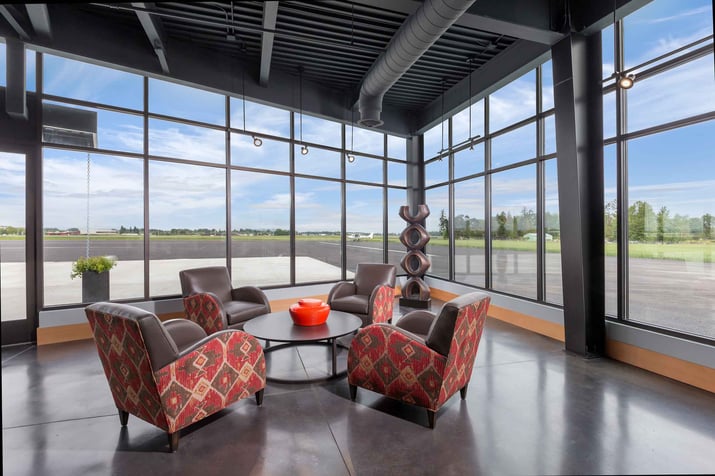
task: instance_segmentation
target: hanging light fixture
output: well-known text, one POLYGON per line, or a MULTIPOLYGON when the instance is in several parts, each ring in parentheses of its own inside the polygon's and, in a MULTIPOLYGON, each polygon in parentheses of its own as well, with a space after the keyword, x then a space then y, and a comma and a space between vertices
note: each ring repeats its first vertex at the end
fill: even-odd
POLYGON ((356 158, 353 152, 354 148, 354 111, 351 107, 351 137, 350 152, 346 154, 346 158, 349 163, 354 163, 356 159, 356 158))
MULTIPOLYGON (((613 77, 615 80, 617 86, 626 90, 633 87, 635 80, 635 74, 626 71, 620 72, 616 69, 618 65, 615 65, 613 77)), ((618 61, 621 55, 619 53, 619 41, 614 41, 614 62, 621 62, 623 61, 618 61)), ((617 28, 617 20, 616 16, 617 4, 617 0, 614 0, 613 9, 613 21, 614 33, 617 28)))
POLYGON ((468 57, 469 69, 468 77, 469 89, 469 97, 468 101, 469 115, 469 139, 470 145, 469 150, 474 150, 474 146, 472 132, 472 108, 471 110, 472 104, 472 77, 473 57, 468 57))
POLYGON ((300 151, 302 155, 307 155, 309 152, 307 145, 303 144, 302 131, 303 116, 302 107, 302 84, 303 66, 299 66, 299 100, 300 122, 300 142, 302 146, 300 151))
MULTIPOLYGON (((246 132, 246 126, 245 95, 245 72, 242 71, 242 102, 243 124, 243 131, 246 132)), ((261 147, 263 142, 261 138, 257 137, 256 135, 252 135, 253 143, 255 147, 261 147)))
POLYGON ((442 143, 439 157, 438 161, 442 161, 443 157, 443 152, 445 151, 444 146, 444 92, 445 80, 444 77, 441 81, 441 130, 442 134, 441 135, 442 143))

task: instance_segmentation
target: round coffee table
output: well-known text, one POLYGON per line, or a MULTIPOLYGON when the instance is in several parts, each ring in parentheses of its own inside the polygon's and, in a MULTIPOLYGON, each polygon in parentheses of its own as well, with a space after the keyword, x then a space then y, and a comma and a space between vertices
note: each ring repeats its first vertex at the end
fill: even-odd
POLYGON ((326 377, 322 377, 307 379, 282 379, 266 376, 267 380, 280 383, 311 383, 323 381, 346 375, 347 370, 337 373, 337 346, 346 347, 336 342, 337 338, 350 334, 359 329, 363 321, 355 315, 344 312, 331 310, 326 323, 316 326, 299 326, 294 324, 288 311, 275 312, 254 318, 245 323, 243 330, 257 338, 269 341, 283 342, 281 344, 264 348, 264 355, 282 348, 305 345, 324 345, 332 347, 332 373, 326 377))

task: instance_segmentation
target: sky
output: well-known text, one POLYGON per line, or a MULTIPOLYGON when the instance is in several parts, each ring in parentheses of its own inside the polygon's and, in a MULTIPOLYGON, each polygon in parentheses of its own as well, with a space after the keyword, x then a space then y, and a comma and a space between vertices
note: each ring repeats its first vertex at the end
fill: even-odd
MULTIPOLYGON (((715 214, 715 121, 634 140, 629 143, 629 196, 667 207, 674 213, 700 216, 704 213, 715 214)), ((150 227, 225 228, 225 173, 217 168, 152 161, 149 169, 150 227)), ((628 93, 628 132, 715 110, 715 82, 713 78, 713 59, 710 55, 655 77, 638 81, 628 93)), ((655 0, 624 19, 626 67, 631 67, 713 32, 710 0, 655 0)), ((90 227, 100 229, 142 225, 142 162, 138 159, 91 153, 90 227)), ((45 93, 123 107, 140 113, 143 107, 143 77, 45 54, 45 93)), ((44 165, 45 227, 86 227, 86 154, 46 148, 44 165)), ((233 171, 232 228, 288 228, 289 180, 286 176, 233 171)), ((148 143, 150 154, 214 164, 225 162, 225 133, 219 130, 150 118, 148 143)), ((149 79, 149 110, 155 113, 196 120, 223 127, 226 117, 224 96, 156 79, 149 79)), ((296 226, 298 231, 339 229, 339 185, 323 180, 303 179, 296 180, 296 226)), ((491 131, 495 131, 536 113, 535 72, 531 71, 490 96, 491 131)), ((101 148, 141 154, 144 146, 143 121, 141 115, 96 110, 98 117, 98 144, 101 148)), ((356 151, 357 162, 346 165, 346 179, 380 184, 383 178, 382 162, 360 154, 383 155, 382 134, 347 124, 345 143, 356 151)), ((261 148, 254 147, 251 137, 232 133, 230 154, 233 165, 289 173, 289 144, 265 139, 261 148)), ((230 126, 289 138, 290 116, 287 111, 247 101, 238 98, 230 98, 230 126)), ((531 167, 495 176, 493 213, 535 208, 535 169, 531 167)), ((381 232, 382 191, 378 188, 354 184, 348 187, 348 232, 381 232)), ((0 161, 0 224, 17 224, 25 221, 19 201, 23 161, 3 155, 0 161)), ((529 125, 492 140, 493 167, 505 165, 536 156, 535 125, 529 125)), ((296 151, 295 172, 339 179, 341 154, 312 147, 306 157, 296 151)), ((305 141, 341 147, 341 124, 303 114, 302 135, 305 141)), ((455 143, 484 132, 484 100, 473 103, 471 130, 467 108, 453 117, 455 143)), ((455 157, 455 177, 482 172, 484 148, 480 145, 455 157)), ((425 178, 428 185, 448 181, 448 160, 428 164, 425 178)), ((425 133, 425 157, 434 156, 442 146, 442 128, 440 124, 425 133)), ((603 31, 604 77, 613 72, 613 28, 603 31)), ((614 102, 612 96, 604 98, 604 130, 607 138, 615 133, 614 102)), ((554 107, 550 60, 544 66, 543 91, 544 109, 554 107)), ((434 220, 447 205, 445 188, 428 193, 434 220)), ((388 162, 388 183, 405 186, 405 168, 400 163, 388 162)), ((388 157, 405 160, 405 139, 388 136, 388 157)), ((479 208, 479 188, 472 198, 468 187, 461 186, 459 206, 479 208)), ((402 191, 390 192, 388 215, 391 229, 401 227, 393 220, 402 191)), ((555 151, 553 116, 546 124, 547 153, 555 151)), ((34 89, 34 54, 28 51, 28 89, 34 89)), ((4 44, 0 44, 0 86, 5 82, 4 44)), ((616 192, 606 162, 606 197, 616 192)), ((553 209, 556 187, 547 187, 547 208, 553 209)), ((296 114, 295 135, 300 137, 300 116, 296 114)), ((548 178, 555 183, 555 163, 548 178)))

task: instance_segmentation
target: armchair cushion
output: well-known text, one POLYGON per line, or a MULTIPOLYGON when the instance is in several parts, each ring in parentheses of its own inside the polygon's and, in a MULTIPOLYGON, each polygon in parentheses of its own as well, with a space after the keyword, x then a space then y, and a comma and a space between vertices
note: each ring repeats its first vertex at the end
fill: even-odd
POLYGON ((177 347, 180 353, 186 349, 207 336, 207 334, 201 326, 194 322, 187 319, 180 318, 164 321, 162 324, 173 340, 177 347))
POLYGON ((369 296, 372 292, 374 288, 385 283, 394 289, 396 272, 394 265, 386 264, 361 263, 357 265, 354 281, 356 289, 356 294, 369 296))
POLYGON ((403 316, 397 321, 396 326, 419 336, 424 340, 428 334, 431 326, 436 317, 435 313, 423 310, 416 310, 408 313, 403 316))
POLYGON ((242 324, 246 321, 250 319, 267 313, 270 309, 267 310, 265 305, 257 303, 245 301, 230 301, 223 304, 229 328, 238 324, 242 324))
POLYGON ((369 296, 365 295, 351 295, 335 299, 331 303, 331 308, 345 312, 364 315, 368 314, 369 300, 369 296))

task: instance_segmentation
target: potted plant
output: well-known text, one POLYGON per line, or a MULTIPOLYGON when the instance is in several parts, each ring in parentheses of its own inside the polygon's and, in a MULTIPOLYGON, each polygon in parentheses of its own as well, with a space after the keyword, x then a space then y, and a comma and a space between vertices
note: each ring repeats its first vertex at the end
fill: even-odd
POLYGON ((90 257, 79 257, 72 265, 71 279, 82 276, 82 303, 104 301, 109 300, 109 272, 116 264, 116 257, 104 256, 94 256, 90 257))

